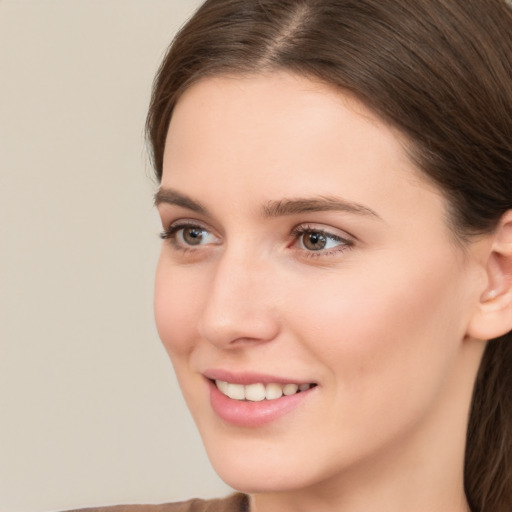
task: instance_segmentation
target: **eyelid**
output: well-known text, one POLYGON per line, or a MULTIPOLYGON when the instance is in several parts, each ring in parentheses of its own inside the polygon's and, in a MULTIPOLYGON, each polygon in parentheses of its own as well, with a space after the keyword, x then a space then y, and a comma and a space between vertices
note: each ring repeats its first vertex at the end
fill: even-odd
POLYGON ((179 229, 189 227, 198 227, 205 230, 210 232, 211 230, 210 228, 200 221, 192 219, 177 219, 167 224, 162 233, 162 235, 171 233, 176 231, 179 229))
POLYGON ((295 226, 292 230, 292 234, 300 234, 306 232, 319 232, 331 237, 336 238, 349 242, 354 243, 357 241, 357 237, 344 230, 328 225, 320 223, 314 222, 305 222, 295 226))

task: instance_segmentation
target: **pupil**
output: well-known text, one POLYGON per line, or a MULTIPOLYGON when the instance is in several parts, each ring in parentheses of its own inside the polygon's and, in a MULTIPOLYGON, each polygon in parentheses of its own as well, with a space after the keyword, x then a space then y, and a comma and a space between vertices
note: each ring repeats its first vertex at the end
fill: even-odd
POLYGON ((326 244, 326 240, 325 236, 320 233, 311 233, 306 236, 304 241, 304 245, 307 249, 314 250, 320 250, 324 248, 326 244))
POLYGON ((184 240, 190 245, 199 245, 203 237, 203 235, 202 230, 201 230, 194 228, 188 228, 184 230, 183 235, 184 240))

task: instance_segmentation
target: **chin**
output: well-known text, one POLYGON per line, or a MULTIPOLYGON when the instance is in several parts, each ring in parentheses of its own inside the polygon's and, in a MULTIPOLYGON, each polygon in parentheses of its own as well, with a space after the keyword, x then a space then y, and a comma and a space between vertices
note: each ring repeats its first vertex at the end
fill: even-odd
MULTIPOLYGON (((327 480, 332 476, 331 472, 335 472, 335 468, 325 462, 329 460, 329 456, 321 450, 314 454, 304 446, 294 440, 293 447, 288 440, 284 440, 279 435, 266 438, 264 433, 247 432, 246 434, 235 435, 228 440, 213 436, 209 436, 210 430, 203 438, 210 462, 218 475, 227 484, 238 491, 250 494, 285 492, 308 488, 327 480), (324 463, 317 465, 313 460, 324 463)), ((341 464, 339 460, 336 465, 338 469, 341 464)))
POLYGON ((264 463, 250 463, 241 458, 236 461, 211 461, 214 468, 221 479, 227 484, 238 491, 250 494, 271 493, 291 491, 308 487, 311 483, 311 478, 283 465, 282 467, 270 466, 264 463))

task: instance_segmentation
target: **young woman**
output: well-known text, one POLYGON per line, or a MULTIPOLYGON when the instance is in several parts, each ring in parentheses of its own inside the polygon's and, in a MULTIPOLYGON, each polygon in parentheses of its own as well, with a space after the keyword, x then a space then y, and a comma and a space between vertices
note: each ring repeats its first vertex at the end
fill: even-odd
POLYGON ((170 505, 160 510, 367 512, 511 512, 512 493, 512 11, 504 0, 208 0, 176 37, 158 73, 148 119, 148 131, 160 186, 155 199, 163 224, 163 245, 156 278, 155 305, 157 326, 212 463, 222 478, 241 493, 225 500, 199 501, 170 505))

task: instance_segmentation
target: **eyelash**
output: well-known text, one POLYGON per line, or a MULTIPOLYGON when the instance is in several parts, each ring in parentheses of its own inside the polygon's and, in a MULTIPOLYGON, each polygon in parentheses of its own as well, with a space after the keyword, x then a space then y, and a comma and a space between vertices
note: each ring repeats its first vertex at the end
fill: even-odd
MULTIPOLYGON (((331 249, 310 250, 303 248, 298 248, 305 257, 316 257, 329 256, 341 253, 351 248, 355 244, 352 240, 334 234, 328 231, 309 225, 299 225, 292 230, 290 237, 294 243, 298 243, 303 236, 309 234, 317 234, 340 244, 331 249)), ((160 233, 160 239, 167 240, 172 244, 173 248, 184 253, 193 252, 197 250, 194 246, 188 246, 181 243, 176 240, 176 236, 179 231, 188 228, 195 228, 204 232, 211 233, 208 229, 196 222, 178 222, 180 223, 170 225, 167 229, 160 233)))

